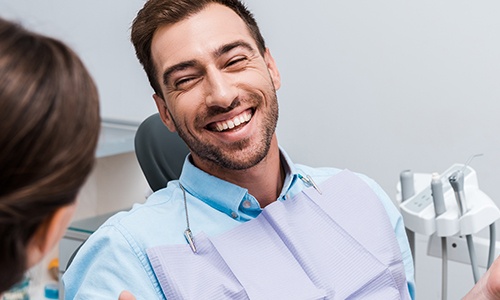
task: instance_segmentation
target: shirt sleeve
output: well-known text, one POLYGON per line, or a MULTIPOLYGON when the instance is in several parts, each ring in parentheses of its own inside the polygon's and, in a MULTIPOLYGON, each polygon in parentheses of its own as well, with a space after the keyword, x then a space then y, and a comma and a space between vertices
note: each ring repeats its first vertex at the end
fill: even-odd
POLYGON ((127 237, 127 232, 113 225, 104 225, 89 238, 80 249, 68 269, 63 276, 64 294, 64 299, 118 299, 120 293, 124 290, 130 291, 138 299, 165 299, 155 278, 146 255, 140 248, 135 245, 134 240, 127 237))

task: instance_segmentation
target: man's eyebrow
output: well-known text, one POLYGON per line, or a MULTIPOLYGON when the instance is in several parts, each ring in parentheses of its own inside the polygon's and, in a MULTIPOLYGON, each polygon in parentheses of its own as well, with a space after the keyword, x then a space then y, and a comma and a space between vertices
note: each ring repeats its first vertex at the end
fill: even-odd
POLYGON ((176 64, 168 68, 167 69, 163 74, 163 83, 166 85, 168 85, 170 78, 174 72, 184 70, 190 67, 192 67, 196 65, 197 64, 195 60, 189 60, 191 61, 187 61, 176 64))
POLYGON ((244 41, 240 40, 227 44, 223 45, 217 49, 214 53, 215 58, 216 57, 219 57, 235 48, 242 47, 250 51, 254 51, 254 48, 248 43, 244 41))
MULTIPOLYGON (((167 68, 163 74, 163 81, 164 85, 168 85, 171 77, 174 72, 184 70, 190 67, 193 67, 197 65, 197 62, 194 60, 188 60, 190 61, 181 62, 172 66, 167 68)), ((254 48, 248 43, 244 41, 239 40, 228 44, 223 45, 214 51, 213 56, 215 57, 219 57, 228 52, 236 48, 241 47, 246 49, 250 51, 254 51, 254 48)))

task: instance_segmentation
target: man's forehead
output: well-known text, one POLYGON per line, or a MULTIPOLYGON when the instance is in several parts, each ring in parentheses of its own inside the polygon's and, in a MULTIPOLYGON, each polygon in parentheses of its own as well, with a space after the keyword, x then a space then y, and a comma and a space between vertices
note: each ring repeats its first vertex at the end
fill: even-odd
POLYGON ((213 51, 225 43, 230 43, 236 40, 247 40, 253 47, 257 47, 255 42, 247 26, 240 16, 229 8, 219 4, 209 4, 199 12, 188 17, 176 23, 160 26, 155 32, 153 36, 151 48, 152 56, 156 66, 161 70, 165 64, 173 60, 192 59, 192 55, 213 51))

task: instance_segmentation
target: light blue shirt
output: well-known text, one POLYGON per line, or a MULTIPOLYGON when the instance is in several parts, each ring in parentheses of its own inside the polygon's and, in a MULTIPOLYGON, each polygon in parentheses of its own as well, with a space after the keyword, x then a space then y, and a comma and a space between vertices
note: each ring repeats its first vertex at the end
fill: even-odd
MULTIPOLYGON (((155 246, 187 243, 183 234, 186 227, 186 212, 179 181, 187 190, 187 204, 190 228, 195 236, 202 231, 209 236, 220 234, 258 216, 262 210, 258 202, 247 190, 208 174, 197 168, 191 163, 188 157, 185 161, 180 179, 169 182, 167 187, 154 193, 144 204, 136 204, 130 211, 118 213, 103 224, 84 244, 63 277, 66 299, 117 299, 122 290, 129 290, 139 299, 165 299, 147 256, 146 249, 155 246)), ((373 190, 385 207, 399 244, 404 262, 410 295, 414 298, 414 278, 413 263, 401 215, 385 192, 371 178, 358 174, 373 190)), ((317 185, 342 170, 331 168, 313 168, 293 163, 285 152, 281 149, 282 161, 286 174, 284 185, 278 200, 285 201, 302 191, 307 185, 298 177, 310 175, 317 185)))

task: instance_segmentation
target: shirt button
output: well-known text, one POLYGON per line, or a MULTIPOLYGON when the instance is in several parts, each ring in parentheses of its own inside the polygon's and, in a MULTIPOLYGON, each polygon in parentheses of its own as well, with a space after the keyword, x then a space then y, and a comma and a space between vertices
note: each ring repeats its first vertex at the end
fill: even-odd
POLYGON ((238 216, 239 215, 235 212, 232 212, 231 215, 232 218, 236 219, 238 216))
POLYGON ((246 199, 243 203, 243 207, 246 208, 250 208, 251 206, 251 202, 247 200, 246 199))

